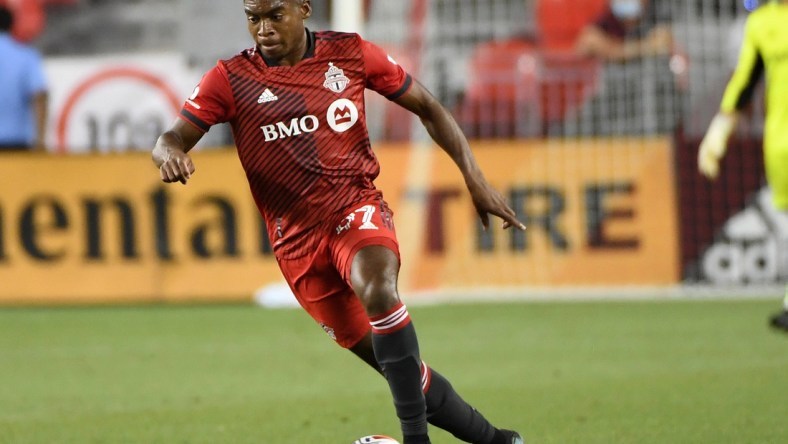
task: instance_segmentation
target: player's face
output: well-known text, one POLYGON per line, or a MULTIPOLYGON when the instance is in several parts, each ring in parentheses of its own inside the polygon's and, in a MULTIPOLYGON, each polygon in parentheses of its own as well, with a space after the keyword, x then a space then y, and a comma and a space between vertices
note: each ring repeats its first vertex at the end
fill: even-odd
POLYGON ((248 29, 252 37, 261 51, 267 58, 278 61, 292 61, 297 62, 304 53, 298 54, 297 51, 305 49, 305 35, 304 20, 311 15, 311 3, 307 0, 244 0, 244 7, 247 18, 248 29))

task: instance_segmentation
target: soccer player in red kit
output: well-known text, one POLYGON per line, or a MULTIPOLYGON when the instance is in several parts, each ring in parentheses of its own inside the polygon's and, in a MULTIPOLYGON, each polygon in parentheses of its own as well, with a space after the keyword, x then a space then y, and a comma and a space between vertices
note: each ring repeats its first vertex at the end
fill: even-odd
POLYGON ((357 34, 309 31, 303 23, 312 13, 310 0, 243 0, 249 31, 257 45, 228 60, 221 61, 204 76, 171 128, 161 135, 152 153, 163 182, 187 182, 196 169, 188 152, 212 125, 229 121, 240 159, 256 203, 265 220, 279 267, 301 305, 341 346, 347 348, 384 375, 388 382, 404 436, 403 444, 429 443, 427 422, 444 429, 463 441, 482 444, 516 444, 524 442, 517 432, 496 428, 457 394, 448 381, 421 361, 414 325, 397 292, 399 253, 391 212, 373 182, 379 172, 379 164, 371 148, 365 121, 364 91, 368 87, 419 116, 432 138, 448 153, 460 169, 484 227, 489 224, 489 214, 501 217, 505 228, 526 229, 502 197, 484 178, 458 125, 444 107, 380 48, 360 38, 357 34))

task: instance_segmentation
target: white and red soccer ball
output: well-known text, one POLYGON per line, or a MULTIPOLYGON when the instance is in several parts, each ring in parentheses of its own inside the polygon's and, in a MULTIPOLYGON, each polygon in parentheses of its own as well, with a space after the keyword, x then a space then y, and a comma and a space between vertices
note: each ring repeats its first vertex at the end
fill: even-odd
POLYGON ((381 435, 370 435, 358 439, 352 444, 400 444, 395 439, 387 436, 381 435))

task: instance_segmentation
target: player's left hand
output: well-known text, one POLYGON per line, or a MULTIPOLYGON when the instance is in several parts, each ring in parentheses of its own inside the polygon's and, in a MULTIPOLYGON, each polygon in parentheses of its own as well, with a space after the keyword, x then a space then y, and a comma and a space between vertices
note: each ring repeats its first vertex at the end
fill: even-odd
POLYGON ((500 217, 503 221, 502 226, 505 230, 511 227, 515 227, 521 230, 525 230, 526 226, 516 218, 516 213, 506 202, 503 196, 495 189, 484 180, 480 180, 468 184, 468 188, 472 197, 473 203, 485 229, 489 228, 489 215, 491 214, 500 217))
POLYGON ((726 151, 728 140, 735 127, 736 121, 735 115, 722 113, 718 113, 712 121, 700 145, 698 155, 698 168, 701 174, 712 180, 718 176, 719 172, 719 163, 726 151))

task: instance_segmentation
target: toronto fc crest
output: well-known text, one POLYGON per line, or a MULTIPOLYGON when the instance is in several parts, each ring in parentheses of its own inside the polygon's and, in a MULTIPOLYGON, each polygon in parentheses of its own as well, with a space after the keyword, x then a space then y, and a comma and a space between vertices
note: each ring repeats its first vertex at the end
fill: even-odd
POLYGON ((343 70, 333 65, 333 63, 329 63, 329 68, 325 74, 326 79, 323 84, 324 87, 332 91, 332 92, 339 93, 345 90, 346 87, 350 81, 344 74, 343 70))

